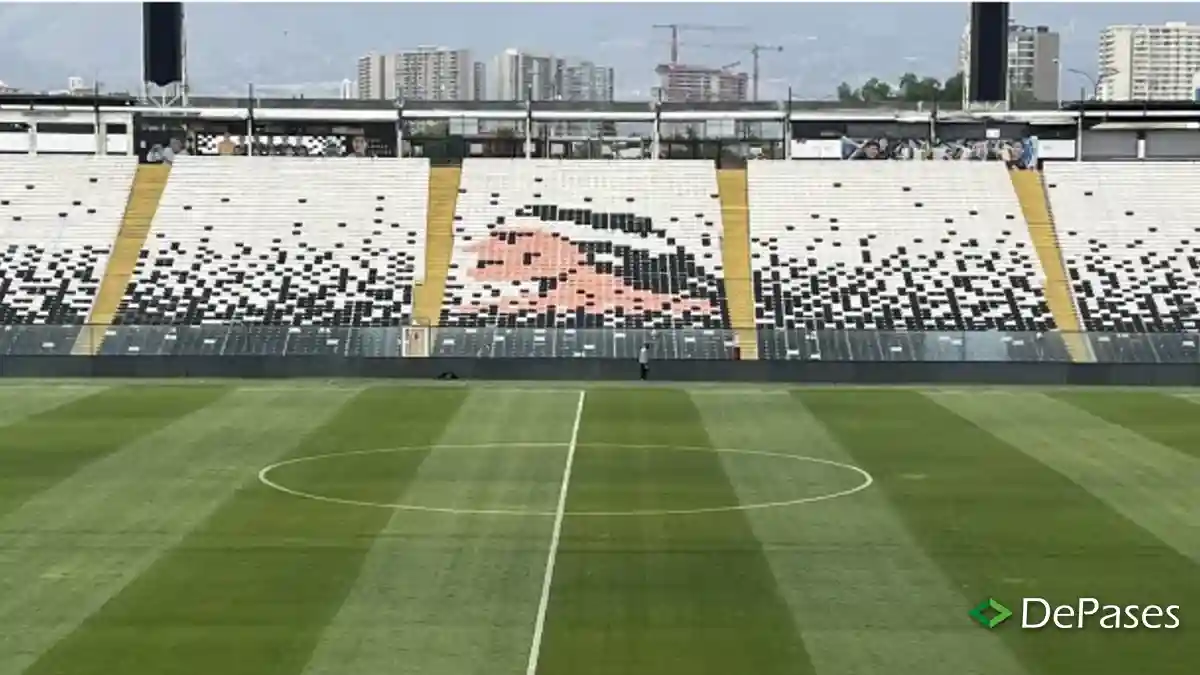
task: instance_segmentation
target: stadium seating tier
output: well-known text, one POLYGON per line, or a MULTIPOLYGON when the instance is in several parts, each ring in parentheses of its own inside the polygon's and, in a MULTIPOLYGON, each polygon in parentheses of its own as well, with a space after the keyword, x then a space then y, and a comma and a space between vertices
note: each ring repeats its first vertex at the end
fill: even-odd
MULTIPOLYGON (((749 249, 754 308, 762 358, 948 359, 1058 358, 1060 347, 1044 290, 1045 276, 1009 176, 1000 162, 751 162, 748 167, 749 249)), ((425 279, 430 168, 422 159, 205 157, 177 162, 101 353, 328 353, 394 355, 413 312, 413 287, 425 279)), ((464 161, 453 219, 453 244, 432 351, 436 355, 590 356, 631 357, 648 342, 658 358, 730 358, 733 344, 723 246, 724 225, 715 167, 706 161, 586 161, 471 159, 464 161)), ((1194 360, 1200 323, 1200 229, 1179 216, 1200 207, 1200 163, 1193 162, 1047 163, 1045 181, 1073 301, 1083 328, 1102 335, 1091 339, 1100 360, 1131 358, 1105 352, 1142 344, 1145 359, 1194 360)), ((0 353, 65 353, 91 310, 120 225, 137 163, 133 157, 0 157, 0 353)))
POLYGON ((0 283, 0 324, 6 326, 0 336, 0 353, 69 353, 79 326, 84 323, 93 304, 122 216, 137 162, 133 157, 57 156, 7 156, 0 159, 0 283))
POLYGON ((1200 228, 1186 216, 1200 209, 1200 162, 1100 162, 1047 164, 1044 174, 1057 225, 1060 245, 1084 329, 1091 332, 1091 341, 1098 359, 1106 361, 1150 361, 1195 362, 1199 355, 1196 332, 1200 332, 1200 228))
POLYGON ((1200 209, 1200 162, 1107 163, 1057 164, 1046 167, 1047 186, 1059 231, 1060 243, 1086 330, 1159 333, 1200 331, 1200 313, 1196 312, 1200 294, 1200 227, 1185 216, 1200 209))
POLYGON ((412 287, 423 275, 429 165, 426 159, 214 157, 177 162, 114 324, 147 326, 174 325, 252 324, 264 326, 265 353, 272 353, 280 340, 292 342, 288 352, 342 352, 347 345, 312 328, 386 327, 407 324, 412 311, 412 287))
MULTIPOLYGON (((1004 164, 987 162, 751 162, 749 168, 752 267, 761 347, 767 358, 818 357, 824 352, 810 340, 786 338, 786 331, 828 332, 830 345, 853 340, 854 331, 871 331, 872 346, 845 346, 841 357, 868 359, 888 358, 888 351, 908 354, 914 344, 903 336, 890 345, 880 335, 941 331, 951 353, 963 340, 948 333, 983 331, 1036 334, 1056 327, 1043 296, 1044 276, 1004 164)), ((919 339, 916 346, 921 357, 927 342, 919 339)))
MULTIPOLYGON (((607 354, 600 332, 590 341, 588 329, 699 329, 693 346, 672 345, 667 351, 724 357, 729 349, 728 320, 723 279, 721 210, 714 165, 708 162, 674 161, 645 162, 467 159, 464 164, 455 219, 455 241, 440 320, 440 352, 471 354, 514 348, 492 329, 536 329, 544 332, 541 342, 548 344, 554 331, 570 331, 579 344, 562 355, 607 354)), ((638 347, 631 331, 627 347, 614 348, 616 356, 638 347)))

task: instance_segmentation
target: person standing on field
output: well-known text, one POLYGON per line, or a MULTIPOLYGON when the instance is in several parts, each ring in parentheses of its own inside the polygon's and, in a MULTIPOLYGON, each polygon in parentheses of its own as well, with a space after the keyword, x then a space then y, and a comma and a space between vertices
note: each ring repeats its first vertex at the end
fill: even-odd
POLYGON ((644 344, 639 351, 638 359, 640 367, 640 379, 644 381, 648 379, 648 367, 650 356, 649 344, 644 344))

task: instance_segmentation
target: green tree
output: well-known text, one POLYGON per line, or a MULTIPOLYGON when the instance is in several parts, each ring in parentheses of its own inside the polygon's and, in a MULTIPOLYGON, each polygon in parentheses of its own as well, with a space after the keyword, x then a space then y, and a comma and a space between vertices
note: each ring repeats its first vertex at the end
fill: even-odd
POLYGON ((946 102, 956 103, 963 101, 964 93, 965 77, 962 72, 958 72, 946 81, 943 85, 942 97, 939 101, 946 102))
POLYGON ((937 78, 908 72, 901 77, 895 86, 874 76, 856 88, 846 82, 842 82, 837 89, 837 97, 839 101, 849 103, 925 102, 929 103, 936 102, 946 103, 960 101, 962 97, 963 79, 962 73, 958 73, 943 82, 937 78))

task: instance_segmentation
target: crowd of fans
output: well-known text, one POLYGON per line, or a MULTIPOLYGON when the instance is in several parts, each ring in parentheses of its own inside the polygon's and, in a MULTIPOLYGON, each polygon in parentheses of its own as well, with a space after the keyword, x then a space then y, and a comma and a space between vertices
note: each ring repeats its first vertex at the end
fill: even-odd
POLYGON ((931 160, 954 161, 1003 161, 1011 168, 1031 168, 1037 165, 1036 141, 1032 139, 1012 140, 1005 139, 932 141, 921 139, 893 139, 883 138, 861 139, 842 138, 842 158, 850 160, 893 160, 910 161, 931 160))
POLYGON ((167 143, 155 143, 147 150, 145 160, 149 163, 173 163, 177 157, 189 155, 277 156, 356 157, 387 156, 387 152, 375 147, 363 136, 316 138, 297 138, 261 137, 248 144, 244 138, 227 135, 208 139, 198 138, 194 133, 171 138, 167 143))

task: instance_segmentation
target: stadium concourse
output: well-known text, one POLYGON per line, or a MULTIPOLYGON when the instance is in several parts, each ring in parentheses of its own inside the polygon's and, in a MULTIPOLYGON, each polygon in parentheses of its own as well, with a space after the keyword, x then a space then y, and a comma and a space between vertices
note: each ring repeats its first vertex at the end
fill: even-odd
POLYGON ((139 164, 136 156, 2 155, 0 167, 0 354, 331 354, 361 356, 538 356, 631 358, 648 342, 657 359, 725 359, 1071 361, 1196 361, 1199 227, 1177 216, 1200 210, 1200 169, 1195 162, 1045 162, 1041 172, 1000 161, 752 161, 743 169, 720 169, 706 160, 608 160, 468 159, 448 168, 418 158, 230 157, 180 156, 171 166, 139 164))

